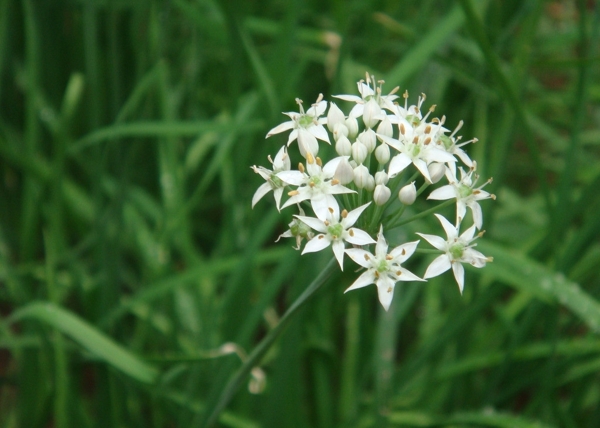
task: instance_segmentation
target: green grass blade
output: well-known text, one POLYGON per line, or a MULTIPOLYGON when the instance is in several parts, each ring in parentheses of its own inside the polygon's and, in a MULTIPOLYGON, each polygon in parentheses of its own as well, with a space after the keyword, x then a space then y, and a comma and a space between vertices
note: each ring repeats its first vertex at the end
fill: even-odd
POLYGON ((25 319, 35 319, 55 328, 71 338, 95 356, 127 375, 141 382, 150 384, 155 381, 159 373, 156 368, 140 359, 128 350, 76 315, 62 308, 51 303, 33 302, 15 311, 8 320, 13 322, 25 319))

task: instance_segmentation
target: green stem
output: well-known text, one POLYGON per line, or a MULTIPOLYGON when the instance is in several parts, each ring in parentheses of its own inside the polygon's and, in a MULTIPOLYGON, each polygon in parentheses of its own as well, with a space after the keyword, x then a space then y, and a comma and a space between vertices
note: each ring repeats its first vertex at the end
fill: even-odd
POLYGON ((456 201, 455 199, 450 199, 434 207, 427 210, 421 212, 409 218, 392 225, 388 226, 388 230, 392 229, 411 222, 418 219, 426 216, 432 213, 434 213, 439 209, 444 207, 450 205, 456 201))
POLYGON ((295 314, 326 281, 329 277, 337 268, 337 262, 333 257, 327 265, 319 275, 294 302, 283 316, 275 328, 269 332, 265 338, 253 349, 248 358, 235 374, 225 387, 222 393, 208 418, 201 426, 206 427, 214 425, 219 415, 225 408, 245 380, 252 369, 257 365, 279 336, 295 314))

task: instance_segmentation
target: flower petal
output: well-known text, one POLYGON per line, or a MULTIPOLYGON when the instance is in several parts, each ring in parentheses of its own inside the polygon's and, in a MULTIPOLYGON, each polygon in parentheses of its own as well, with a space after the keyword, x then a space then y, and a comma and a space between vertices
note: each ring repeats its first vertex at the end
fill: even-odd
POLYGON ((412 241, 414 242, 409 242, 396 247, 389 253, 394 258, 394 262, 398 263, 402 263, 408 259, 416 250, 417 246, 420 241, 412 241))
POLYGON ((456 197, 455 187, 451 185, 445 185, 441 187, 434 190, 426 199, 439 200, 446 200, 451 199, 456 197))
POLYGON ((327 233, 327 228, 323 222, 319 219, 313 217, 296 215, 295 217, 297 218, 306 224, 313 229, 318 231, 319 232, 323 233, 327 233))
POLYGON ((365 268, 371 267, 371 263, 370 260, 374 257, 371 253, 365 250, 357 248, 352 248, 344 250, 354 262, 365 268))
POLYGON ((378 294, 379 300, 385 310, 388 311, 392 301, 395 284, 395 282, 385 275, 383 275, 377 280, 377 284, 378 294))
POLYGON ((252 208, 254 207, 256 203, 270 191, 272 190, 271 186, 267 181, 260 186, 259 187, 253 196, 252 201, 252 208))
POLYGON ((433 246, 437 249, 443 251, 445 251, 447 242, 443 239, 440 237, 433 235, 418 233, 417 231, 417 234, 426 240, 433 246))
POLYGON ((347 232, 353 231, 351 236, 350 234, 344 239, 348 242, 354 245, 366 245, 375 243, 375 242, 368 233, 360 229, 352 228, 347 232))
POLYGON ((329 246, 331 242, 327 235, 319 234, 314 237, 309 241, 307 243, 302 253, 301 254, 320 251, 329 246))
POLYGON ((346 217, 342 219, 341 223, 344 227, 346 229, 354 225, 354 224, 358 219, 364 210, 369 206, 371 202, 368 202, 368 203, 361 206, 349 212, 346 217))
POLYGON ((402 171, 412 162, 410 158, 404 153, 400 153, 392 158, 389 165, 388 170, 388 174, 389 178, 392 178, 402 171))
POLYGON ((447 255, 444 254, 437 257, 428 267, 423 278, 427 279, 438 276, 450 269, 451 265, 450 261, 447 255))
POLYGON ((458 284, 461 295, 463 293, 464 285, 464 268, 461 263, 457 262, 453 262, 455 263, 452 263, 452 268, 454 275, 455 278, 458 284))
POLYGON ((375 276, 371 270, 367 270, 360 275, 351 286, 347 288, 344 292, 345 293, 349 291, 364 287, 368 285, 373 284, 375 280, 375 276))
POLYGON ((283 123, 282 123, 271 129, 267 134, 265 138, 269 138, 271 136, 294 128, 294 121, 288 121, 283 123))
POLYGON ((342 271, 343 271, 343 261, 345 246, 342 240, 336 240, 332 242, 332 248, 335 256, 339 264, 342 271))
POLYGON ((435 215, 441 223, 447 235, 449 241, 450 240, 456 238, 458 235, 457 228, 449 222, 446 218, 439 214, 435 214, 435 215))

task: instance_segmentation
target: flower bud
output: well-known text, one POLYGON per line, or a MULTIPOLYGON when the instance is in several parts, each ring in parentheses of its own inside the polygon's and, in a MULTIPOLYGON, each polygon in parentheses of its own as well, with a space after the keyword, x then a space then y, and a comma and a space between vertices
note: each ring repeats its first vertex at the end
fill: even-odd
POLYGON ((317 140, 311 133, 303 129, 299 129, 298 136, 298 145, 300 150, 300 154, 305 158, 307 158, 307 153, 310 152, 314 156, 318 154, 319 146, 317 140))
POLYGON ((350 165, 346 157, 343 157, 339 163, 334 174, 334 178, 338 180, 342 185, 348 184, 354 180, 354 174, 353 169, 350 165))
POLYGON ((406 205, 411 205, 416 201, 417 191, 414 182, 408 184, 401 188, 398 195, 400 202, 406 205))
POLYGON ((385 165, 389 160, 391 155, 390 154, 390 150, 388 145, 384 143, 380 144, 375 150, 375 156, 377 160, 380 165, 385 165))
POLYGON ((380 134, 388 137, 392 137, 393 135, 393 129, 392 124, 388 118, 386 114, 379 124, 377 128, 377 134, 380 134))
POLYGON ((345 126, 347 127, 348 131, 348 136, 353 139, 356 138, 357 133, 358 135, 358 130, 359 128, 357 119, 354 117, 348 117, 345 121, 345 126))
POLYGON ((385 204, 389 199, 391 195, 391 191, 389 188, 382 184, 378 184, 375 188, 374 192, 373 199, 376 205, 381 206, 385 204))
POLYGON ((388 182, 389 178, 386 172, 384 171, 378 171, 375 175, 375 181, 376 185, 386 185, 388 182))
POLYGON ((377 141, 377 139, 376 135, 374 131, 370 129, 364 131, 358 136, 357 140, 359 141, 367 147, 369 153, 372 153, 375 149, 377 141))
POLYGON ((364 106, 363 115, 363 121, 367 128, 372 128, 380 121, 376 118, 381 114, 381 109, 379 105, 375 99, 371 98, 364 106))
POLYGON ((364 188, 368 184, 368 180, 370 176, 368 169, 363 165, 360 165, 355 168, 353 172, 354 174, 354 181, 355 185, 359 188, 364 188))
POLYGON ((357 163, 362 164, 365 160, 368 154, 368 152, 367 147, 363 144, 361 142, 357 141, 358 142, 353 143, 351 147, 352 157, 357 163))
POLYGON ((334 103, 330 101, 330 107, 327 116, 327 126, 330 132, 334 132, 335 125, 339 123, 340 124, 344 124, 345 120, 345 116, 341 109, 334 103))
POLYGON ((348 129, 344 123, 337 123, 332 127, 334 128, 332 132, 333 132, 334 139, 337 141, 342 135, 347 137, 349 132, 348 129))
POLYGON ((367 180, 366 184, 364 188, 369 191, 373 191, 376 186, 374 177, 371 175, 370 174, 367 178, 367 180))
POLYGON ((351 154, 351 144, 347 137, 344 134, 340 135, 336 142, 335 147, 336 152, 341 156, 350 156, 351 154))
POLYGON ((432 184, 437 183, 445 174, 446 169, 444 164, 435 162, 428 165, 429 176, 430 175, 432 184))

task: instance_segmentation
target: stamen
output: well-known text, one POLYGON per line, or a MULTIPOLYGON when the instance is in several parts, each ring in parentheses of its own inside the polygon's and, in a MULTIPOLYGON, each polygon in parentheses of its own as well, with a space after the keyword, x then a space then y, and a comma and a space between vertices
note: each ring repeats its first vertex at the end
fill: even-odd
POLYGON ((388 287, 387 292, 390 293, 394 290, 393 289, 392 287, 388 287))
POLYGON ((396 271, 396 275, 399 276, 401 276, 402 275, 402 271, 396 271))
POLYGON ((323 239, 325 236, 323 234, 319 234, 321 235, 318 235, 318 239, 323 239))
POLYGON ((288 196, 295 196, 299 194, 300 193, 296 190, 294 190, 289 192, 288 191, 288 196))
POLYGON ((331 185, 335 186, 336 185, 340 183, 340 181, 339 180, 334 178, 334 179, 331 180, 331 185))
POLYGON ((405 135, 406 131, 405 127, 403 123, 401 123, 400 126, 400 131, 402 135, 405 135))
POLYGON ((301 163, 299 163, 298 168, 298 170, 302 173, 306 172, 305 171, 304 165, 301 163))
POLYGON ((317 156, 316 161, 317 165, 321 167, 322 167, 323 163, 322 165, 322 160, 318 157, 317 156))
POLYGON ((341 213, 341 217, 344 218, 346 218, 348 214, 348 212, 345 208, 341 213))
POLYGON ((348 232, 348 234, 352 237, 354 237, 354 233, 353 229, 349 229, 348 232))
POLYGON ((367 262, 368 260, 369 262, 370 258, 368 254, 364 254, 364 257, 367 262))
POLYGON ((312 164, 316 161, 315 160, 313 156, 312 153, 308 152, 306 153, 307 157, 306 155, 307 162, 310 164, 312 164))
POLYGON ((393 257, 389 254, 386 255, 386 260, 388 260, 388 261, 393 259, 393 257))
POLYGON ((334 209, 332 207, 328 207, 328 211, 332 214, 334 213, 334 209))

